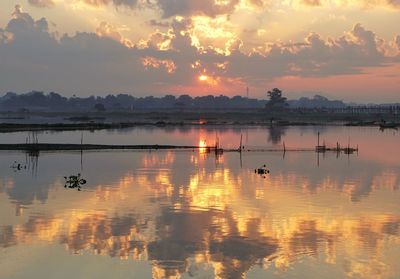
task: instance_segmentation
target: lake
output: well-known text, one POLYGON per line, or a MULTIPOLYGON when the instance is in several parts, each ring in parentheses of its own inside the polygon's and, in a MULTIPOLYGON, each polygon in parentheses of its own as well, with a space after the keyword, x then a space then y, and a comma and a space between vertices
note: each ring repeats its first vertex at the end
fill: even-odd
MULTIPOLYGON (((160 151, 43 152, 39 154, 26 154, 22 152, 0 152, 0 278, 250 278, 400 278, 400 133, 396 130, 380 130, 375 127, 350 127, 334 126, 312 127, 182 127, 145 127, 122 130, 47 132, 37 133, 39 142, 64 143, 91 143, 114 144, 179 144, 196 145, 201 142, 213 145, 217 137, 224 148, 239 147, 241 135, 245 149, 272 148, 275 152, 228 152, 217 156, 204 150, 160 151), (322 142, 334 147, 337 143, 359 147, 359 152, 349 155, 330 152, 319 154, 312 151, 292 152, 277 151, 284 145, 289 149, 313 149, 317 143, 318 131, 322 142), (81 190, 65 188, 65 176, 78 174, 88 181, 81 190), (264 165, 270 170, 270 174, 258 175, 253 170, 264 165)), ((23 143, 30 135, 26 132, 1 134, 0 143, 23 143)))

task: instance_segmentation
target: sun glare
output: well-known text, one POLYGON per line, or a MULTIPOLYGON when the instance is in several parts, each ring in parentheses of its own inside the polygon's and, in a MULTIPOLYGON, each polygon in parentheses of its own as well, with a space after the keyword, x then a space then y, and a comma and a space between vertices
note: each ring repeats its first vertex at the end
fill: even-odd
POLYGON ((199 78, 200 81, 206 81, 208 78, 208 76, 204 75, 200 75, 199 78))
POLYGON ((206 153, 207 149, 207 144, 206 140, 202 139, 200 140, 199 141, 199 152, 202 153, 206 153))
POLYGON ((199 147, 203 148, 207 147, 207 145, 206 140, 200 140, 199 143, 199 147))

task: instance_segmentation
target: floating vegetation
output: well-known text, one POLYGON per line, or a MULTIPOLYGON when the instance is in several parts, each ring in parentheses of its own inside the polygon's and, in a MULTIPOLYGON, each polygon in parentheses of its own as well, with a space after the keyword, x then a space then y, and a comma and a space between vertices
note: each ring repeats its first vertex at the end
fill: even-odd
POLYGON ((81 190, 81 186, 85 184, 86 184, 87 181, 85 179, 81 178, 81 174, 79 173, 76 175, 72 175, 68 177, 65 176, 64 178, 65 180, 65 186, 63 187, 68 188, 66 187, 74 189, 75 188, 79 191, 81 190))
POLYGON ((263 178, 266 178, 266 175, 270 173, 270 171, 271 170, 267 169, 266 165, 262 165, 264 166, 258 168, 254 170, 255 173, 261 176, 263 176, 263 178))
POLYGON ((14 169, 14 171, 19 171, 23 169, 26 169, 27 168, 26 165, 19 163, 16 161, 14 161, 14 162, 11 166, 12 169, 14 169))

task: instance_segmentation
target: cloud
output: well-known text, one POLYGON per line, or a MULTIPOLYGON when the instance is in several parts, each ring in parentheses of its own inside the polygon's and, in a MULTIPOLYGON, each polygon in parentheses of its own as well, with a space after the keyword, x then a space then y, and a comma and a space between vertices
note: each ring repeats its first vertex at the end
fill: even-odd
MULTIPOLYGON (((384 7, 394 9, 400 9, 400 1, 398 0, 356 0, 352 1, 342 0, 296 0, 294 1, 290 1, 288 4, 292 6, 296 6, 299 4, 310 7, 348 7, 350 6, 363 9, 370 9, 384 7)), ((258 1, 259 0, 254 0, 254 1, 258 1)), ((249 0, 249 1, 253 1, 253 0, 249 0)), ((281 1, 283 3, 285 2, 281 1)))
POLYGON ((308 6, 320 6, 322 5, 321 0, 301 0, 301 3, 308 6))
MULTIPOLYGON (((198 74, 205 72, 218 83, 235 86, 234 82, 249 83, 259 86, 275 79, 288 76, 305 77, 325 77, 329 76, 359 74, 367 67, 383 67, 390 63, 396 63, 393 57, 387 55, 385 51, 385 42, 377 37, 375 33, 358 24, 343 36, 336 38, 324 38, 316 33, 311 33, 301 42, 268 42, 249 52, 244 52, 242 47, 244 43, 238 38, 230 38, 225 45, 226 50, 222 51, 210 45, 205 46, 194 44, 195 23, 189 19, 172 19, 168 30, 164 32, 156 31, 137 44, 129 43, 121 34, 116 26, 102 21, 94 33, 79 32, 74 35, 64 35, 60 37, 50 32, 46 18, 36 20, 16 5, 13 17, 4 29, 0 29, 0 56, 2 60, 0 67, 0 83, 3 90, 28 91, 34 89, 54 91, 70 94, 99 94, 119 92, 136 92, 140 95, 164 93, 171 88, 193 86, 196 82, 198 74)), ((400 47, 400 38, 396 42, 400 47)))
POLYGON ((393 8, 398 9, 400 8, 400 1, 398 0, 377 0, 373 1, 363 0, 365 6, 371 7, 372 6, 388 6, 393 8))
POLYGON ((378 39, 376 34, 370 30, 366 30, 361 24, 356 24, 353 29, 350 33, 350 35, 354 36, 355 39, 355 43, 359 43, 358 44, 363 47, 363 51, 371 57, 374 57, 381 58, 381 53, 380 53, 378 44, 381 44, 381 40, 378 39))
POLYGON ((400 35, 397 35, 395 38, 395 43, 399 51, 400 51, 400 35))
POLYGON ((116 6, 117 7, 122 6, 130 8, 132 8, 132 9, 137 7, 139 1, 137 0, 79 0, 81 1, 88 5, 96 7, 104 6, 112 4, 116 6))
POLYGON ((49 36, 48 29, 48 23, 46 19, 42 18, 36 21, 27 13, 23 11, 21 5, 16 5, 12 14, 12 18, 7 25, 5 31, 14 38, 12 39, 19 38, 13 35, 18 34, 26 36, 31 36, 35 34, 35 39, 37 37, 42 39, 49 36))
POLYGON ((272 1, 270 0, 247 0, 247 1, 250 5, 258 8, 262 8, 266 7, 266 6, 271 4, 272 1))
POLYGON ((23 22, 29 25, 34 25, 34 21, 32 17, 29 14, 22 11, 22 7, 19 5, 15 5, 14 11, 13 11, 12 15, 14 19, 15 20, 11 20, 9 24, 12 23, 10 24, 17 22, 18 20, 21 24, 23 22))
POLYGON ((100 23, 99 27, 96 28, 96 33, 100 36, 105 37, 103 36, 112 38, 117 41, 121 41, 122 39, 122 37, 117 28, 112 25, 104 21, 100 23))
POLYGON ((147 23, 152 26, 159 27, 168 27, 171 25, 167 22, 160 21, 153 19, 152 19, 147 22, 147 23))
POLYGON ((357 24, 353 29, 344 36, 334 39, 330 38, 324 39, 318 34, 312 33, 305 38, 304 43, 284 44, 279 42, 267 44, 265 48, 253 53, 247 55, 239 51, 233 52, 229 59, 229 63, 227 75, 236 77, 245 76, 254 81, 283 76, 294 76, 307 77, 312 76, 319 77, 335 75, 354 74, 362 73, 364 67, 383 67, 389 58, 384 56, 379 47, 378 40, 375 34, 371 31, 364 29, 361 25, 357 24))
POLYGON ((262 7, 264 6, 264 2, 261 0, 248 0, 249 4, 250 4, 257 7, 262 7))
POLYGON ((238 0, 228 0, 224 1, 212 0, 184 0, 186 1, 178 0, 158 0, 157 5, 162 12, 163 18, 167 18, 175 16, 189 16, 200 15, 212 17, 229 14, 233 12, 240 1, 238 0))
POLYGON ((28 3, 33 6, 40 8, 52 8, 55 4, 53 0, 28 0, 28 3))
POLYGON ((398 0, 387 0, 388 4, 389 4, 397 8, 400 8, 400 1, 398 0))
MULTIPOLYGON (((95 94, 111 93, 116 91, 123 92, 132 92, 139 91, 145 94, 146 90, 152 90, 151 85, 158 86, 158 90, 165 84, 190 83, 194 70, 190 68, 191 55, 195 57, 197 49, 193 47, 188 34, 169 34, 164 38, 171 40, 172 49, 168 51, 162 51, 157 46, 151 45, 140 48, 122 43, 123 39, 115 27, 105 22, 101 23, 97 29, 97 33, 89 33, 79 32, 72 36, 64 35, 59 38, 54 34, 49 32, 46 19, 34 20, 29 14, 22 11, 21 7, 17 6, 10 21, 5 29, 0 29, 0 56, 2 60, 0 64, 0 83, 2 87, 11 90, 25 91, 37 88, 44 90, 53 90, 66 93, 95 94), (175 69, 175 63, 179 63, 179 69, 175 69), (12 36, 12 40, 7 39, 12 36)), ((175 22, 174 27, 178 31, 186 27, 184 22, 175 22)))
POLYGON ((128 39, 123 37, 120 33, 117 27, 114 26, 104 21, 100 23, 100 24, 96 29, 96 34, 101 37, 106 37, 111 38, 123 44, 128 47, 132 47, 133 43, 128 39))
POLYGON ((0 45, 3 44, 9 43, 11 42, 13 38, 13 34, 4 30, 0 28, 0 45))

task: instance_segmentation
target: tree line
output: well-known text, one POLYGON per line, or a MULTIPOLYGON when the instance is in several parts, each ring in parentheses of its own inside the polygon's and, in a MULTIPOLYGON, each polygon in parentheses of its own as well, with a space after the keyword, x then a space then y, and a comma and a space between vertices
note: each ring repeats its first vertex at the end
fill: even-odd
POLYGON ((27 109, 34 108, 38 109, 63 111, 78 110, 110 110, 114 111, 150 109, 175 109, 192 108, 207 109, 264 108, 266 101, 264 100, 252 99, 239 96, 229 97, 221 95, 217 96, 211 96, 213 95, 192 97, 188 95, 175 96, 173 95, 168 95, 161 97, 150 96, 144 97, 136 97, 128 94, 108 95, 104 97, 99 96, 81 97, 76 96, 66 97, 54 92, 47 94, 37 91, 33 91, 25 94, 8 93, 0 98, 0 105, 2 110, 9 109, 25 108, 27 109))
POLYGON ((223 95, 215 96, 211 95, 194 97, 185 94, 180 96, 168 95, 160 97, 151 96, 143 97, 137 97, 127 94, 108 95, 104 97, 100 96, 80 97, 78 96, 66 97, 54 92, 46 94, 41 91, 33 91, 22 94, 18 94, 10 91, 0 98, 0 110, 5 111, 27 110, 48 111, 135 111, 153 109, 254 109, 283 110, 301 108, 344 108, 348 106, 342 101, 338 100, 330 100, 322 95, 317 95, 312 98, 303 97, 297 100, 287 100, 280 89, 274 88, 266 93, 266 99, 262 100, 253 98, 248 98, 241 96, 228 97, 223 95))

